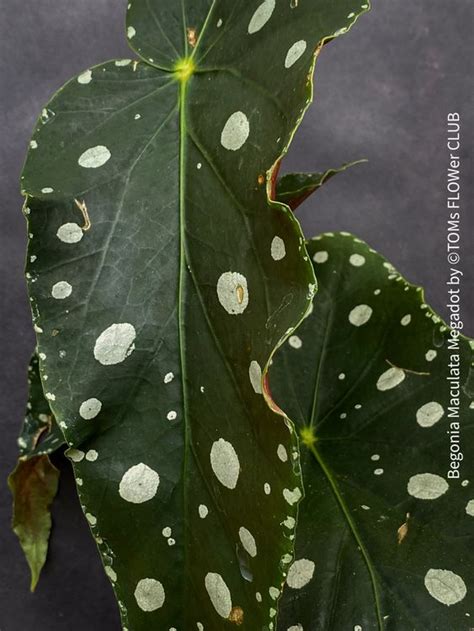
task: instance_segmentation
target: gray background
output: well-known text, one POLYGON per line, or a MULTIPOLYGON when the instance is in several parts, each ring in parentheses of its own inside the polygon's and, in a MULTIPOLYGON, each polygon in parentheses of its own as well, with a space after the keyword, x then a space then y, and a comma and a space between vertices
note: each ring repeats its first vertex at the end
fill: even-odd
MULTIPOLYGON (((446 172, 445 123, 447 111, 460 111, 463 117, 464 203, 463 227, 464 317, 467 333, 474 336, 474 249, 472 245, 474 218, 468 204, 472 202, 473 64, 473 6, 471 0, 379 0, 371 13, 362 17, 350 33, 324 48, 318 63, 315 90, 316 101, 298 132, 285 165, 285 170, 318 170, 365 156, 370 162, 332 180, 298 212, 307 235, 335 229, 353 231, 387 256, 409 280, 425 286, 427 301, 444 316, 447 272, 445 257, 445 176, 446 172)), ((125 1, 112 0, 22 0, 0 0, 1 116, 0 169, 1 194, 0 219, 0 319, 2 440, 0 444, 0 631, 97 631, 117 631, 120 627, 112 593, 77 502, 68 466, 56 457, 55 461, 62 471, 61 489, 53 510, 55 524, 50 556, 35 596, 28 594, 28 571, 14 535, 9 532, 10 500, 5 480, 16 459, 15 441, 26 401, 26 366, 34 343, 23 275, 25 233, 18 182, 29 136, 41 107, 69 77, 102 60, 129 55, 123 32, 125 1)))

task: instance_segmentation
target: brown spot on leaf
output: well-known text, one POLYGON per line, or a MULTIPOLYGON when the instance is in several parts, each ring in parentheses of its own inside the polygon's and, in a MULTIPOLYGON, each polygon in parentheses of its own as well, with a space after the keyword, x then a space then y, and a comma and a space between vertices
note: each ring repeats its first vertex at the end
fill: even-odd
POLYGON ((244 299, 244 290, 242 286, 240 285, 238 285, 236 289, 238 303, 241 305, 244 299))
POLYGON ((259 174, 257 180, 259 185, 263 185, 265 181, 265 176, 261 174, 259 174))
POLYGON ((236 606, 232 608, 232 609, 228 619, 231 622, 239 626, 243 624, 244 617, 244 613, 241 607, 240 606, 236 606))
POLYGON ((188 27, 187 30, 187 39, 190 46, 194 48, 196 46, 197 40, 197 33, 196 29, 192 27, 188 27))
POLYGON ((408 534, 408 522, 410 517, 410 513, 406 513, 406 521, 399 527, 397 531, 398 543, 400 545, 408 534))

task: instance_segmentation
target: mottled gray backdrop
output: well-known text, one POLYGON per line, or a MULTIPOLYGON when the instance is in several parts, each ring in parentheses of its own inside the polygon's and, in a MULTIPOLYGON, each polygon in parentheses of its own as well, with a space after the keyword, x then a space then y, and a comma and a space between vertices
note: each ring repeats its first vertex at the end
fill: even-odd
MULTIPOLYGON (((474 75, 473 4, 471 0, 375 0, 371 14, 362 17, 350 33, 324 48, 318 62, 314 104, 298 132, 285 165, 286 170, 318 170, 365 156, 370 162, 332 180, 298 212, 307 235, 333 229, 353 231, 387 256, 409 280, 426 287, 426 300, 445 316, 447 264, 445 260, 445 179, 446 173, 445 122, 448 111, 459 111, 463 118, 464 209, 463 222, 464 317, 467 333, 474 336, 474 279, 472 154, 474 75)), ((16 458, 15 441, 26 401, 26 366, 34 343, 23 275, 25 232, 18 181, 30 133, 41 107, 66 80, 93 64, 110 58, 128 56, 124 33, 125 0, 0 0, 0 73, 1 112, 0 173, 1 191, 0 214, 0 345, 1 439, 0 446, 0 630, 7 631, 118 631, 120 627, 111 589, 101 569, 99 559, 76 499, 67 465, 56 459, 63 472, 59 496, 54 506, 54 530, 50 556, 35 596, 28 594, 28 571, 15 537, 9 531, 10 508, 5 479, 16 458)))

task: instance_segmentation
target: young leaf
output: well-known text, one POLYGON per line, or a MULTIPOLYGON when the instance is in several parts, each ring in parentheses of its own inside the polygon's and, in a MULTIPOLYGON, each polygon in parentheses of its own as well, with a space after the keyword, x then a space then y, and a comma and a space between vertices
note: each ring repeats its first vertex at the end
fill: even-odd
POLYGON ((271 384, 276 401, 291 413, 299 428, 306 497, 300 508, 295 564, 290 568, 282 601, 279 629, 314 631, 346 629, 465 629, 474 587, 474 567, 467 551, 473 543, 473 499, 474 461, 467 442, 474 430, 472 352, 469 342, 448 329, 423 300, 423 290, 407 283, 383 258, 358 239, 343 233, 322 235, 307 244, 318 277, 319 289, 312 313, 276 357, 271 370, 271 384), (462 462, 449 459, 458 457, 459 441, 465 457, 462 462), (456 400, 459 396, 459 414, 456 418, 456 400), (458 359, 460 377, 456 377, 458 359))
POLYGON ((31 590, 34 591, 42 568, 46 560, 51 526, 50 506, 57 492, 59 472, 50 462, 48 455, 64 445, 64 439, 55 421, 43 392, 40 376, 39 360, 36 351, 31 358, 28 373, 29 395, 26 414, 18 442, 20 456, 16 467, 9 478, 9 484, 13 497, 13 530, 17 534, 31 570, 31 590))
POLYGON ((14 498, 12 528, 18 537, 31 571, 31 591, 34 591, 47 556, 48 544, 52 523, 50 512, 50 506, 57 492, 59 477, 59 472, 51 463, 47 455, 37 455, 30 458, 21 457, 15 469, 8 478, 8 484, 14 498))
POLYGON ((366 160, 360 160, 344 164, 338 168, 332 169, 319 173, 289 173, 278 178, 276 186, 276 200, 287 205, 294 210, 304 202, 307 198, 335 175, 344 171, 353 166, 366 162, 366 160))
POLYGON ((145 2, 134 0, 128 15, 128 38, 147 63, 121 60, 90 69, 68 83, 43 110, 22 177, 30 235, 28 272, 39 351, 45 353, 46 396, 71 448, 80 498, 118 596, 124 626, 134 630, 180 628, 274 628, 274 606, 292 551, 296 508, 301 492, 295 437, 262 397, 262 384, 272 352, 305 314, 315 289, 313 270, 306 259, 299 225, 285 207, 268 201, 265 181, 290 140, 311 96, 314 52, 325 37, 346 30, 362 10, 353 0, 326 0, 311 4, 227 2, 145 2), (276 456, 280 449, 291 455, 284 463, 276 456))

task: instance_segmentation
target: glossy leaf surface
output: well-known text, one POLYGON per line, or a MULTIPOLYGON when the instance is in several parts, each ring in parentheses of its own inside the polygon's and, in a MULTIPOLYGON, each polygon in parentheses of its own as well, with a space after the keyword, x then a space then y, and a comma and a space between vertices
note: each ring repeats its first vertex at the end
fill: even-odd
POLYGON ((270 410, 262 394, 262 379, 274 349, 302 318, 315 291, 314 271, 305 259, 299 225, 285 207, 269 202, 265 183, 310 100, 314 51, 324 38, 345 31, 363 9, 352 0, 287 3, 133 1, 130 6, 127 31, 131 44, 148 63, 120 60, 89 69, 67 84, 45 108, 35 133, 22 179, 30 234, 28 276, 34 316, 48 402, 70 445, 80 497, 120 604, 123 623, 129 630, 216 628, 273 629, 276 599, 292 554, 294 517, 301 492, 297 458, 279 459, 278 451, 293 455, 296 441, 280 416, 270 410))
POLYGON ((277 354, 269 375, 274 399, 288 411, 297 424, 302 438, 302 465, 306 497, 301 506, 297 531, 296 564, 290 572, 281 604, 280 630, 331 631, 342 629, 401 631, 411 629, 442 631, 469 628, 469 615, 473 615, 474 566, 471 552, 474 535, 474 455, 471 448, 474 426, 472 351, 469 341, 460 336, 458 349, 448 329, 424 301, 422 289, 409 284, 379 254, 348 234, 320 236, 307 244, 320 285, 313 312, 277 354), (449 477, 451 452, 455 459, 459 451, 464 454, 457 479, 449 477))
POLYGON ((307 198, 335 175, 342 172, 355 165, 365 162, 365 160, 361 160, 345 164, 338 168, 331 169, 318 173, 290 173, 282 175, 277 181, 276 188, 276 197, 277 201, 286 204, 293 210, 302 204, 307 198))

